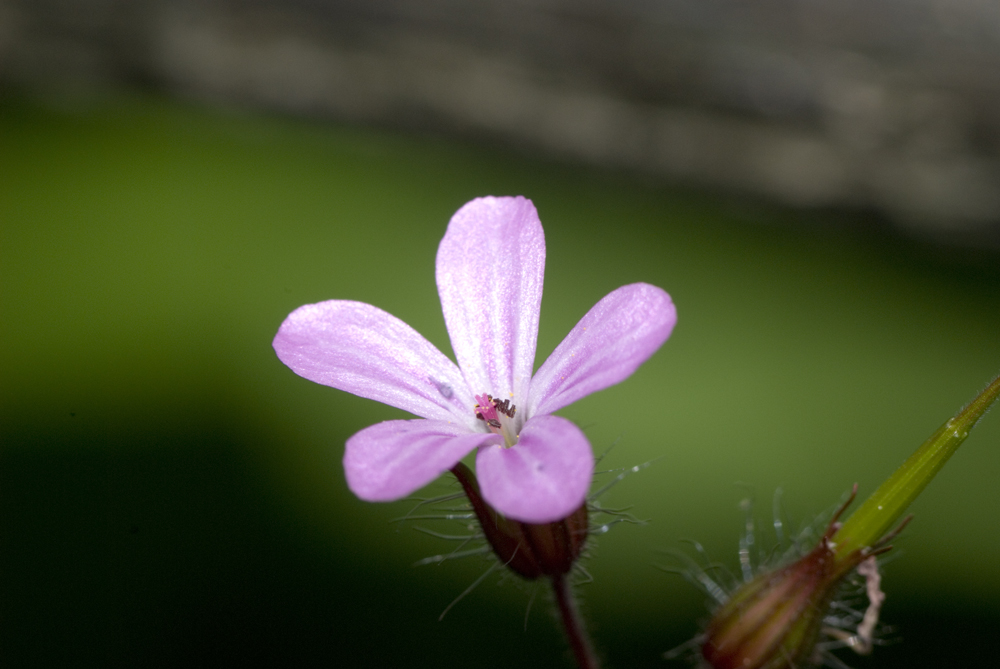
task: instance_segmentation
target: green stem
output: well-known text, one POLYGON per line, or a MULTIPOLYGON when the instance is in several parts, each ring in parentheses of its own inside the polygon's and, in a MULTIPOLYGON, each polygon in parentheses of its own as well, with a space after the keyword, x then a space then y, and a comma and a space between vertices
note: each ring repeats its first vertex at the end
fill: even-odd
POLYGON ((872 546, 890 530, 913 500, 917 497, 964 440, 1000 394, 1000 376, 998 376, 970 403, 944 424, 911 455, 909 459, 887 479, 843 525, 832 538, 838 560, 845 559, 856 551, 872 546))

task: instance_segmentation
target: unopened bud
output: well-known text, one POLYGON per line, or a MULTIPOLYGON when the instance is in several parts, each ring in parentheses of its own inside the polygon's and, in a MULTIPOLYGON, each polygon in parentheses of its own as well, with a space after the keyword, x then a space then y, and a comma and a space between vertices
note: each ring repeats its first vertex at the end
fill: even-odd
POLYGON ((888 543, 908 523, 908 517, 891 533, 885 534, 966 438, 971 430, 1000 395, 1000 377, 997 377, 971 402, 943 425, 895 472, 890 476, 845 523, 839 523, 838 518, 853 500, 857 491, 856 484, 849 500, 835 514, 819 543, 810 553, 791 564, 757 576, 739 589, 716 610, 701 642, 701 655, 713 669, 791 669, 820 662, 823 658, 817 648, 818 637, 824 632, 861 654, 871 653, 874 631, 885 596, 881 589, 875 556, 891 549, 888 543), (842 581, 854 571, 865 580, 869 605, 854 634, 842 629, 824 628, 824 621, 842 581))
POLYGON ((853 494, 835 515, 818 546, 798 561, 777 570, 761 574, 738 590, 715 614, 706 632, 702 650, 703 658, 715 669, 795 669, 813 659, 814 651, 829 606, 844 578, 868 557, 888 549, 860 550, 839 560, 830 539, 840 527, 836 520, 854 498, 853 494))

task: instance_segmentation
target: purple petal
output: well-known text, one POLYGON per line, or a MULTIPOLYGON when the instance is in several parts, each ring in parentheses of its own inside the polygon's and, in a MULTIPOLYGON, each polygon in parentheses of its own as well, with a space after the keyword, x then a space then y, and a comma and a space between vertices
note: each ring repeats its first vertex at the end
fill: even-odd
POLYGON ((629 376, 662 345, 669 336, 676 322, 676 310, 669 295, 659 288, 643 282, 620 287, 603 298, 585 315, 540 368, 531 382, 531 395, 525 418, 550 413, 587 395, 620 382, 629 376))
POLYGON ((497 435, 483 432, 471 433, 462 426, 441 421, 421 420, 394 420, 373 425, 348 438, 344 459, 344 465, 349 488, 360 498, 367 501, 390 501, 404 497, 424 486, 452 467, 471 450, 484 443, 502 441, 497 435))
POLYGON ((477 456, 476 472, 484 499, 505 516, 528 523, 545 523, 563 519, 576 510, 584 501, 593 476, 594 460, 589 443, 579 428, 564 418, 553 416, 538 416, 524 424, 517 444, 508 449, 500 445, 490 445, 480 450, 477 456))
POLYGON ((451 220, 437 254, 437 282, 445 319, 455 355, 472 393, 488 393, 519 405, 526 400, 534 359, 543 282, 545 248, 543 231, 533 204, 523 197, 488 197, 474 200, 462 207, 451 220))
POLYGON ((406 323, 374 306, 359 302, 334 300, 300 307, 283 322, 273 342, 278 357, 296 373, 310 380, 403 409, 424 418, 458 422, 468 429, 478 429, 473 407, 474 401, 457 366, 406 323))

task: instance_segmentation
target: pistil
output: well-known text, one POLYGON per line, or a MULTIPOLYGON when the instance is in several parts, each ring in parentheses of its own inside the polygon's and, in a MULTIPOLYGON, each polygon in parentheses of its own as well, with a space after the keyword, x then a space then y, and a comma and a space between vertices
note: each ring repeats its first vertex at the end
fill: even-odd
POLYGON ((476 417, 484 421, 490 431, 503 436, 506 447, 510 447, 517 443, 518 435, 514 419, 516 411, 516 406, 512 404, 509 399, 505 400, 494 399, 491 395, 485 393, 480 396, 474 396, 477 401, 476 408, 476 417))

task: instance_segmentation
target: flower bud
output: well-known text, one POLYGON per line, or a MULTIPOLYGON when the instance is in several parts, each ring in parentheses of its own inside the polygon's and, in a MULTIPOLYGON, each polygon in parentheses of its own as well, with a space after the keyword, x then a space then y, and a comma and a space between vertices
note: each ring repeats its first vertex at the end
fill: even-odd
POLYGON ((531 581, 541 576, 558 576, 568 573, 584 548, 588 531, 588 517, 585 503, 563 520, 542 524, 525 523, 507 518, 494 509, 483 499, 474 473, 461 462, 450 470, 456 476, 471 504, 486 538, 501 562, 516 573, 531 581))
POLYGON ((715 615, 708 628, 702 648, 703 657, 715 669, 775 669, 799 667, 809 657, 816 642, 827 607, 840 581, 835 575, 833 553, 825 541, 808 555, 793 564, 774 572, 762 574, 739 590, 715 615))
POLYGON ((791 669, 823 661, 816 644, 822 630, 861 654, 871 652, 874 630, 885 595, 880 591, 880 578, 874 557, 890 549, 888 542, 902 530, 910 518, 904 519, 895 531, 885 534, 937 473, 1000 395, 1000 377, 996 377, 978 396, 932 434, 901 467, 889 477, 843 525, 837 520, 857 494, 856 484, 849 499, 835 514, 817 547, 794 563, 760 575, 744 585, 719 607, 700 642, 702 656, 713 669, 791 669), (841 582, 855 570, 865 579, 869 605, 854 635, 841 629, 824 629, 823 623, 841 582))
POLYGON ((739 589, 716 612, 706 631, 701 649, 703 657, 713 669, 794 669, 817 660, 815 649, 829 606, 845 577, 864 561, 888 549, 882 541, 872 547, 838 557, 832 538, 841 526, 837 519, 855 497, 856 485, 850 498, 835 515, 816 548, 792 564, 759 575, 739 589))

